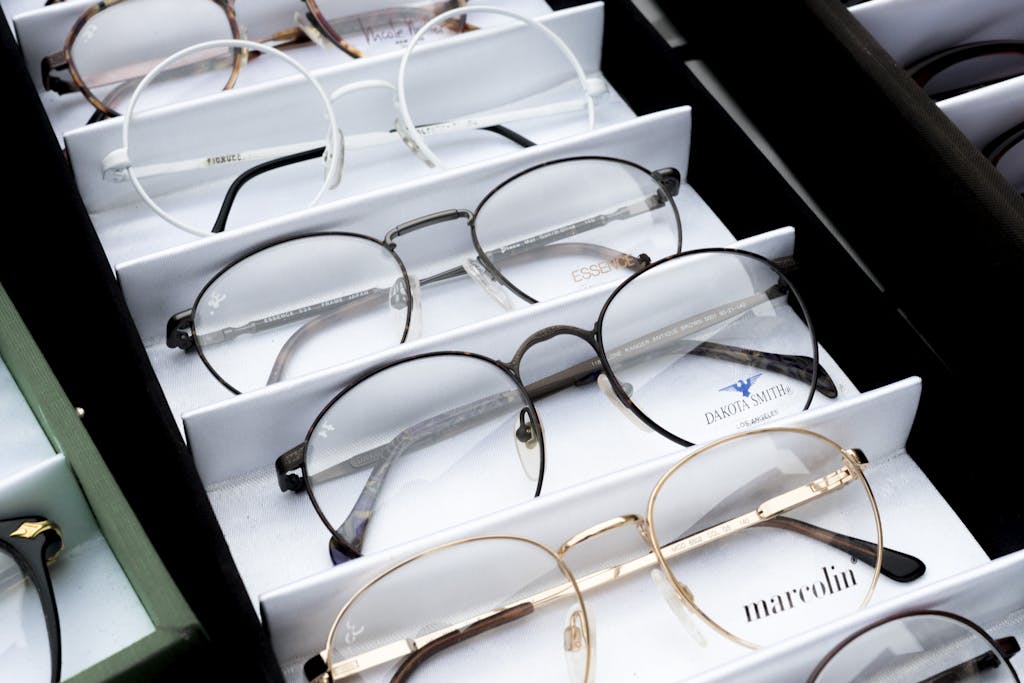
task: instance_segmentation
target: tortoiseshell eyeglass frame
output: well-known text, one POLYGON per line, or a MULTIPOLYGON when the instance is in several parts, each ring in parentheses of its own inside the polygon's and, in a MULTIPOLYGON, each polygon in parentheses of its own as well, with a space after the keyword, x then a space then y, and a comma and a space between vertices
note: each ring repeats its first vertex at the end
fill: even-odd
MULTIPOLYGON (((120 115, 117 111, 95 94, 85 81, 72 59, 72 47, 88 21, 102 11, 132 0, 106 0, 86 9, 73 24, 66 38, 62 49, 43 58, 41 62, 41 82, 44 90, 52 91, 60 95, 79 91, 96 110, 88 123, 120 115), (66 70, 71 81, 61 78, 55 73, 66 70)), ((363 58, 363 53, 348 42, 331 24, 314 0, 303 0, 307 7, 306 17, 317 31, 351 58, 363 58)), ((373 13, 404 20, 411 13, 418 17, 427 13, 434 17, 441 12, 466 6, 467 0, 443 0, 421 7, 395 7, 376 10, 373 13)), ((312 44, 303 27, 291 27, 274 33, 270 36, 255 40, 278 49, 287 49, 312 44)), ((259 52, 235 49, 230 71, 222 90, 233 88, 245 63, 259 56, 259 52)), ((231 34, 223 38, 244 39, 234 8, 234 0, 209 0, 223 11, 231 34)), ((452 32, 459 33, 476 29, 462 17, 446 25, 452 32)), ((363 14, 333 20, 337 22, 358 23, 363 14)), ((48 0, 47 5, 55 4, 61 0, 48 0)))
MULTIPOLYGON (((390 20, 406 21, 411 18, 421 19, 433 17, 450 10, 465 7, 468 0, 441 0, 430 4, 421 6, 385 8, 374 12, 388 16, 390 20)), ((307 16, 328 39, 337 47, 353 58, 361 58, 366 55, 343 37, 315 0, 304 0, 308 10, 307 16)), ((467 23, 466 16, 463 15, 456 20, 445 24, 448 29, 455 33, 460 33, 477 28, 467 23)), ((359 20, 360 14, 333 20, 335 23, 342 21, 356 24, 359 20)))
POLYGON ((816 683, 820 675, 831 661, 848 645, 864 634, 891 623, 912 617, 927 616, 949 619, 974 632, 991 647, 991 651, 975 657, 929 677, 927 681, 938 683, 967 680, 971 672, 980 669, 991 670, 1003 664, 1016 682, 1021 680, 1008 660, 1020 651, 1020 643, 1012 636, 995 639, 984 628, 962 615, 940 610, 912 610, 897 613, 872 623, 852 633, 833 648, 818 664, 808 678, 807 683, 816 683))
MULTIPOLYGON (((88 8, 81 14, 72 26, 64 42, 62 50, 46 56, 41 63, 41 81, 44 89, 61 95, 79 91, 97 111, 88 123, 110 117, 117 117, 119 113, 99 98, 85 82, 72 57, 72 47, 88 21, 102 11, 132 0, 106 0, 88 8), (67 70, 72 81, 64 80, 53 73, 67 70)), ((239 39, 243 36, 235 14, 232 0, 209 0, 223 11, 231 33, 231 38, 239 39)), ((246 53, 242 50, 235 50, 231 72, 227 79, 223 89, 227 90, 233 87, 246 60, 246 53)))
POLYGON ((54 562, 63 548, 63 541, 59 527, 48 520, 37 516, 0 520, 0 551, 9 555, 32 583, 39 596, 48 636, 51 679, 52 683, 60 681, 61 657, 61 637, 55 597, 47 566, 54 562))

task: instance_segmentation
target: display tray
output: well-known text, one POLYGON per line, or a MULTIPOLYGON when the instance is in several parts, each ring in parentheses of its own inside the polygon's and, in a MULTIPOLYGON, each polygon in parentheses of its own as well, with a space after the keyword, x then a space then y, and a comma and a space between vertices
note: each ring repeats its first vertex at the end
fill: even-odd
MULTIPOLYGON (((772 9, 771 22, 755 20, 766 8, 745 6, 730 18, 742 31, 723 40, 715 22, 687 22, 671 2, 664 9, 690 43, 683 52, 671 50, 630 2, 604 2, 599 69, 633 117, 672 117, 672 109, 687 108, 688 133, 649 153, 686 159, 686 182, 702 213, 736 240, 759 239, 779 228, 793 231, 789 244, 798 265, 791 277, 805 298, 819 340, 850 390, 851 412, 808 413, 807 420, 877 444, 887 482, 904 482, 930 504, 901 509, 896 483, 885 485, 899 539, 929 553, 935 585, 988 586, 964 571, 983 572, 988 560, 1024 548, 1024 524, 1015 502, 1020 461, 1013 457, 1014 400, 989 386, 1002 367, 978 370, 979 359, 1010 357, 998 324, 1021 284, 1011 277, 1024 263, 1016 231, 1022 208, 996 183, 967 183, 936 162, 927 146, 900 136, 909 124, 867 125, 872 115, 820 117, 829 89, 793 84, 819 58, 850 68, 834 37, 809 27, 808 15, 846 22, 839 10, 817 2, 772 9), (752 115, 806 124, 801 138, 771 136, 809 194, 792 185, 718 99, 733 94, 752 115), (682 58, 698 54, 724 79, 726 94, 710 90, 682 58), (822 51, 772 32, 797 31, 799 25, 822 44, 822 51), (726 79, 727 66, 741 61, 758 78, 726 79), (862 152, 883 139, 897 146, 868 162, 862 152), (959 550, 943 554, 941 530, 948 529, 959 550), (738 37, 761 26, 774 27, 745 43, 738 37), (747 95, 754 82, 765 90, 755 102, 747 95), (785 19, 802 11, 805 19, 790 26, 785 19)), ((357 362, 247 396, 193 400, 185 389, 172 389, 153 342, 161 315, 151 315, 145 302, 164 294, 146 266, 202 262, 192 279, 215 267, 208 253, 188 245, 114 265, 74 179, 12 34, 4 32, 4 65, 13 95, 11 157, 20 163, 8 190, 39 219, 10 233, 10 246, 0 251, 0 277, 71 399, 150 538, 220 655, 205 662, 210 675, 296 681, 306 642, 332 612, 324 592, 354 590, 357 578, 410 550, 460 531, 545 533, 554 544, 563 529, 528 521, 542 510, 579 510, 581 491, 620 491, 624 505, 636 506, 638 483, 652 478, 656 460, 620 472, 602 471, 541 501, 430 536, 332 571, 325 551, 307 568, 278 563, 287 529, 261 533, 260 505, 246 498, 272 480, 269 444, 230 421, 270 428, 266 412, 293 395, 312 405, 360 367, 357 362), (244 445, 232 453, 242 465, 217 459, 232 431, 244 445)), ((563 303, 552 302, 479 323, 420 343, 419 349, 444 341, 497 345, 558 312, 563 303)), ((702 675, 715 680, 752 659, 704 659, 702 675)), ((327 209, 290 224, 262 228, 268 234, 317 226, 327 209)), ((307 419, 296 407, 288 418, 289 430, 307 419)), ((608 130, 624 130, 634 123, 623 115, 608 130)), ((283 430, 271 434, 273 446, 292 438, 283 430)), ((573 316, 584 310, 583 297, 570 303, 573 316)), ((582 3, 551 2, 554 11, 582 3)), ((249 239, 230 235, 224 245, 249 239)), ((611 602, 607 614, 622 612, 611 602)), ((864 85, 855 77, 845 87, 864 85)))
MULTIPOLYGON (((171 680, 196 673, 198 664, 208 655, 206 635, 165 568, 108 469, 3 288, 0 288, 0 404, 3 408, 0 467, 0 518, 9 519, 33 516, 46 518, 60 527, 64 546, 49 570, 60 628, 61 679, 78 683, 110 681, 171 680)), ((5 680, 30 680, 28 672, 4 667, 5 680)), ((40 655, 47 657, 45 640, 40 655)))

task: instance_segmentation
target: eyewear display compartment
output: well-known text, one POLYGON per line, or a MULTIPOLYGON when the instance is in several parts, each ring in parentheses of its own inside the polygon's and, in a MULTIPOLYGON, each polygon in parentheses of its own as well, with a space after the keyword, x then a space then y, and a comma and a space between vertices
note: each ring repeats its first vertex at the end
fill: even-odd
MULTIPOLYGON (((282 659, 294 681, 298 659, 311 655, 308 636, 331 607, 320 592, 336 581, 353 591, 359 573, 372 565, 355 563, 331 571, 322 525, 309 524, 309 565, 292 574, 268 575, 255 591, 251 567, 284 567, 290 519, 275 514, 276 506, 291 504, 298 515, 313 516, 307 501, 276 491, 268 447, 253 447, 264 437, 291 447, 289 429, 306 430, 311 418, 302 408, 331 393, 330 384, 355 365, 212 404, 186 415, 188 445, 181 438, 182 403, 169 405, 158 366, 140 340, 139 317, 159 337, 160 317, 131 302, 128 274, 155 296, 159 280, 144 270, 159 263, 170 274, 186 262, 200 265, 186 276, 196 281, 217 257, 190 246, 124 265, 115 281, 101 240, 97 239, 41 109, 30 103, 19 125, 39 133, 33 141, 14 141, 34 152, 20 157, 36 175, 19 187, 26 197, 72 198, 68 203, 50 202, 61 242, 39 230, 22 234, 23 251, 4 268, 14 296, 31 303, 30 324, 44 337, 69 385, 87 409, 87 421, 120 479, 175 578, 214 641, 234 656, 219 663, 232 672, 279 681, 282 659), (59 320, 42 310, 28 253, 67 277, 77 305, 68 305, 59 320), (242 489, 217 491, 212 484, 230 468, 240 468, 251 457, 268 483, 271 509, 242 489), (284 417, 288 427, 250 417, 295 401, 284 417), (268 525, 244 556, 237 549, 244 529, 268 525), (293 632, 305 643, 288 645, 285 625, 317 613, 293 632), (139 443, 146 444, 146 459, 137 457, 139 443), (221 417, 247 415, 235 423, 221 417), (39 178, 53 179, 43 190, 39 178)), ((604 4, 600 69, 633 115, 657 113, 664 131, 677 126, 676 154, 687 160, 685 177, 696 195, 734 239, 771 240, 768 230, 792 225, 794 237, 778 253, 796 250, 795 283, 804 294, 832 373, 849 389, 845 408, 807 419, 842 426, 848 419, 877 444, 880 469, 898 475, 884 481, 896 539, 927 556, 929 582, 982 563, 1016 543, 1012 532, 966 502, 990 485, 958 476, 956 491, 948 481, 962 472, 950 455, 949 426, 962 423, 962 378, 937 357, 846 249, 844 244, 729 116, 706 86, 673 54, 629 3, 614 0, 604 4), (928 514, 938 521, 926 537, 914 537, 913 530, 928 514), (903 498, 892 481, 906 481, 918 497, 903 498), (935 495, 922 471, 936 482, 951 508, 935 495), (944 529, 959 549, 942 551, 944 529), (901 449, 910 432, 909 456, 901 449), (683 105, 692 113, 667 112, 683 105)), ((599 489, 580 486, 458 528, 547 533, 546 542, 562 543, 556 532, 572 533, 587 525, 570 523, 585 494, 599 489), (556 510, 563 526, 546 530, 531 517, 556 510)), ((560 323, 559 311, 580 316, 596 290, 425 340, 417 348, 461 340, 486 346, 488 337, 516 327, 523 331, 546 315, 560 323)), ((595 518, 632 511, 633 503, 609 493, 619 483, 623 495, 672 455, 667 441, 663 457, 599 480, 609 509, 593 510, 595 518)), ((323 207, 279 228, 283 233, 317 225, 331 208, 323 207)), ((993 476, 1002 463, 985 451, 972 454, 972 465, 993 476)), ((943 281, 941 291, 959 295, 973 290, 973 282, 943 281)), ((222 254, 242 246, 244 238, 225 235, 222 254)), ((399 557, 388 550, 369 559, 375 568, 399 557)), ((650 642, 651 665, 669 647, 650 642)), ((697 667, 721 665, 726 659, 705 658, 697 667)), ((608 140, 633 122, 608 127, 608 140)), ((653 594, 651 610, 667 611, 653 594)), ((25 86, 25 102, 32 103, 33 90, 25 86)), ((337 207, 359 206, 357 199, 337 207)), ((775 100, 780 111, 791 107, 775 100)))
MULTIPOLYGON (((0 370, 2 374, 4 451, 0 476, 0 517, 41 516, 59 527, 64 546, 48 569, 59 622, 61 680, 80 682, 125 680, 185 674, 191 670, 190 658, 200 655, 206 641, 205 633, 174 584, 63 391, 4 290, 0 288, 0 370)), ((31 654, 49 658, 46 639, 28 644, 31 654)), ((18 681, 25 672, 0 667, 0 671, 18 681)), ((3 628, 17 628, 10 621, 3 628)))
MULTIPOLYGON (((890 310, 900 310, 945 366, 951 380, 938 388, 964 401, 958 408, 950 404, 946 423, 973 422, 978 400, 985 405, 984 427, 993 443, 1013 443, 1017 421, 1015 406, 1003 400, 983 400, 994 365, 980 363, 962 336, 983 320, 1016 319, 1021 292, 1020 265, 1024 259, 1024 204, 1017 189, 986 159, 979 147, 988 136, 1011 127, 1021 114, 1020 76, 937 103, 910 77, 903 61, 945 46, 987 39, 1020 39, 1021 5, 1014 1, 923 3, 912 0, 872 0, 847 7, 839 0, 804 0, 783 5, 758 3, 742 9, 743 20, 737 22, 734 2, 658 3, 687 41, 677 51, 704 64, 824 213, 885 292, 890 310), (937 264, 955 264, 957 286, 937 291, 929 274, 937 264), (952 311, 970 311, 967 327, 950 323, 952 311), (870 26, 857 17, 890 16, 870 26), (784 112, 775 105, 780 99, 794 104, 784 112), (786 77, 762 78, 764 71, 786 77)), ((926 471, 992 552, 1010 552, 1024 545, 1024 523, 1008 484, 997 482, 985 505, 978 504, 981 493, 964 491, 957 473, 958 455, 938 432, 922 428, 913 439, 942 454, 926 471)), ((1019 464, 1007 455, 995 461, 1019 473, 1019 464)))

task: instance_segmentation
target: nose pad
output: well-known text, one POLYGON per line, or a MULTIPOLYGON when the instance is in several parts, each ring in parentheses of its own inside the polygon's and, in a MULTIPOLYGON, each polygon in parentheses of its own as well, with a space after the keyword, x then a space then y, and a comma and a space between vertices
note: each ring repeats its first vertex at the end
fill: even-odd
POLYGON ((522 408, 517 419, 517 426, 514 436, 514 440, 521 464, 526 475, 531 481, 535 481, 539 478, 540 462, 540 447, 539 428, 534 423, 528 408, 522 408))
POLYGON ((397 279, 389 290, 388 301, 394 323, 400 328, 404 328, 408 318, 408 329, 405 340, 407 342, 417 339, 422 335, 421 291, 419 280, 414 276, 409 276, 409 291, 406 290, 405 281, 401 278, 397 279), (412 306, 410 314, 407 309, 412 306))
POLYGON ((594 636, 594 624, 592 616, 588 618, 590 628, 585 628, 583 615, 580 609, 574 607, 568 614, 567 625, 563 632, 563 645, 566 655, 569 679, 573 683, 585 683, 595 679, 594 670, 594 662, 596 650, 594 636))
POLYGON ((656 568, 651 571, 651 577, 666 603, 680 622, 686 631, 698 646, 707 647, 707 641, 692 618, 690 607, 684 602, 683 595, 692 601, 692 594, 686 586, 679 584, 673 585, 660 569, 656 568))
POLYGON ((463 261, 462 266, 466 272, 474 281, 482 289, 505 310, 510 311, 515 309, 515 304, 512 300, 507 289, 500 284, 494 277, 480 262, 478 258, 468 258, 463 261))
MULTIPOLYGON (((641 429, 648 432, 653 432, 652 428, 641 420, 630 410, 625 406, 615 393, 606 374, 602 372, 597 379, 597 383, 601 390, 609 401, 618 408, 620 412, 636 426, 641 429)), ((627 395, 631 395, 632 391, 632 386, 624 382, 622 386, 627 395)))

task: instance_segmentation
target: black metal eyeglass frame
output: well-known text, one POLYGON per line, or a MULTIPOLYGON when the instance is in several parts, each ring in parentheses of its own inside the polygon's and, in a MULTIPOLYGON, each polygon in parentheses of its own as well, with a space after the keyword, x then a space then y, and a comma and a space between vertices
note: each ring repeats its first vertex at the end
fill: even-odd
MULTIPOLYGON (((560 164, 584 161, 594 161, 623 164, 650 176, 660 190, 657 196, 639 198, 647 211, 666 206, 671 208, 676 224, 676 253, 682 250, 681 219, 673 198, 678 194, 682 182, 680 172, 672 167, 651 171, 632 161, 607 156, 573 156, 541 163, 514 174, 487 192, 474 209, 452 209, 423 216, 404 222, 388 231, 383 240, 357 233, 335 231, 296 236, 273 242, 239 257, 217 272, 199 292, 192 307, 171 316, 166 325, 166 345, 186 351, 195 349, 205 366, 222 385, 234 393, 241 393, 219 374, 204 352, 199 338, 212 337, 211 333, 201 336, 196 329, 194 315, 209 288, 229 270, 250 257, 285 243, 306 238, 333 235, 362 239, 377 244, 391 253, 402 274, 405 293, 413 292, 408 272, 397 251, 397 238, 430 226, 454 220, 466 220, 477 256, 490 276, 529 304, 538 302, 510 282, 493 262, 481 244, 477 232, 476 217, 490 199, 508 184, 534 171, 560 164)), ((209 343, 222 343, 243 334, 253 333, 298 321, 307 320, 286 341, 274 362, 267 384, 279 381, 294 350, 322 326, 330 324, 372 295, 386 297, 388 292, 359 292, 350 296, 342 297, 254 320, 242 326, 218 331, 216 339, 205 339, 209 343)), ((609 221, 630 217, 612 212, 553 229, 539 236, 503 247, 502 257, 514 255, 517 249, 524 252, 546 246, 566 237, 603 226, 609 221)), ((462 265, 419 279, 420 287, 467 274, 462 265)), ((412 306, 408 304, 405 326, 399 343, 405 343, 410 329, 412 306)), ((644 268, 651 260, 645 255, 635 255, 636 268, 644 268)), ((623 256, 606 248, 600 255, 606 257, 623 256)), ((588 254, 598 249, 598 245, 586 245, 588 254)))
POLYGON ((322 509, 311 487, 305 485, 310 477, 306 463, 307 448, 322 417, 346 394, 365 380, 398 365, 436 356, 460 356, 474 358, 491 364, 505 374, 516 386, 519 399, 525 407, 519 414, 516 437, 521 443, 539 445, 540 469, 534 497, 539 495, 543 484, 544 450, 542 430, 534 401, 568 387, 595 381, 602 373, 620 404, 648 427, 673 442, 686 447, 694 445, 691 441, 672 433, 643 412, 630 398, 631 390, 615 376, 603 340, 603 325, 606 312, 618 294, 637 278, 655 268, 684 257, 720 253, 738 255, 766 265, 776 273, 780 280, 754 302, 732 302, 716 321, 710 311, 695 317, 691 328, 682 321, 675 326, 676 332, 656 331, 657 341, 651 344, 636 344, 638 358, 673 342, 687 341, 686 335, 726 318, 738 316, 758 303, 778 297, 794 297, 794 310, 801 311, 811 340, 811 356, 789 356, 734 347, 709 341, 702 342, 687 352, 722 360, 735 360, 783 374, 812 386, 802 410, 807 410, 816 392, 832 399, 839 395, 836 385, 819 364, 817 342, 809 316, 801 298, 778 264, 760 255, 741 250, 722 247, 691 250, 662 259, 621 282, 606 299, 592 330, 566 325, 549 326, 530 335, 508 362, 469 352, 440 351, 408 356, 369 370, 351 381, 320 411, 302 442, 277 458, 275 464, 280 489, 284 492, 306 492, 318 515, 331 533, 330 549, 332 560, 337 564, 360 556, 363 541, 381 483, 394 459, 405 449, 419 442, 435 442, 440 434, 471 426, 482 417, 509 405, 507 396, 502 395, 467 406, 460 406, 408 428, 393 439, 394 448, 386 444, 361 455, 357 466, 344 463, 331 476, 343 476, 357 469, 374 468, 352 512, 344 524, 335 528, 322 509), (588 343, 596 354, 595 358, 527 385, 522 382, 520 367, 523 357, 532 346, 561 335, 574 336, 588 343))
POLYGON ((61 642, 59 621, 54 592, 47 566, 55 560, 64 546, 59 527, 42 517, 32 516, 0 520, 0 549, 8 553, 32 582, 40 598, 48 635, 51 681, 57 683, 60 679, 61 655, 61 642))
POLYGON ((1020 680, 1009 661, 1021 648, 1016 638, 1011 636, 997 639, 993 638, 983 627, 961 615, 941 610, 914 610, 897 613, 872 623, 851 634, 834 647, 818 664, 809 677, 807 683, 815 683, 819 675, 835 656, 850 643, 866 633, 890 623, 910 617, 921 616, 932 616, 950 619, 975 632, 988 643, 992 651, 968 660, 932 676, 925 683, 952 683, 963 680, 971 673, 980 669, 989 670, 1005 665, 1016 681, 1020 680))

